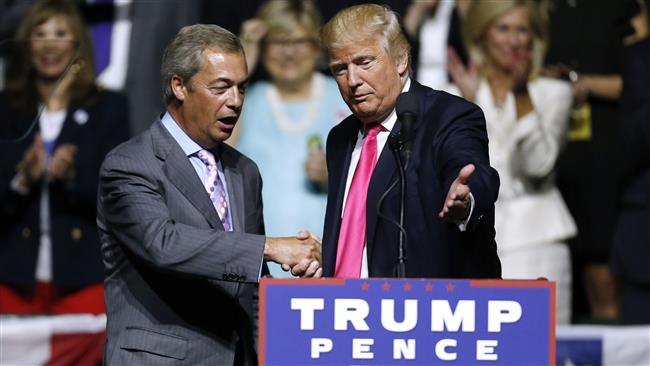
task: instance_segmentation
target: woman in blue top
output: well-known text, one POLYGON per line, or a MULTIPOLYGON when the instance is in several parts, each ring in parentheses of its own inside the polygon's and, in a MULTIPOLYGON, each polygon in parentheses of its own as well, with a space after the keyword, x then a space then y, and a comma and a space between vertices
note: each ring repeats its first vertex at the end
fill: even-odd
MULTIPOLYGON (((341 98, 334 80, 316 71, 320 55, 319 36, 321 25, 320 15, 311 1, 268 1, 259 9, 257 18, 245 22, 242 28, 242 41, 245 49, 250 73, 254 68, 259 55, 270 77, 270 81, 255 82, 247 92, 242 115, 233 139, 229 141, 258 164, 264 181, 263 195, 266 235, 288 235, 306 229, 320 236, 322 230, 326 201, 327 174, 323 144, 331 127, 350 114, 349 110, 341 98)), ((270 269, 274 276, 287 276, 276 266, 270 269)))

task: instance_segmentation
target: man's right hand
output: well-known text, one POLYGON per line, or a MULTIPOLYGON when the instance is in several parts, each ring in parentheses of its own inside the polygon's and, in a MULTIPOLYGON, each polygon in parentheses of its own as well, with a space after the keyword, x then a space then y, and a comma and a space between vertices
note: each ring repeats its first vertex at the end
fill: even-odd
POLYGON ((292 274, 299 276, 314 277, 321 277, 322 273, 321 262, 322 264, 321 245, 320 239, 313 235, 299 235, 295 237, 273 238, 267 237, 265 243, 264 258, 281 264, 283 268, 290 268, 292 274))

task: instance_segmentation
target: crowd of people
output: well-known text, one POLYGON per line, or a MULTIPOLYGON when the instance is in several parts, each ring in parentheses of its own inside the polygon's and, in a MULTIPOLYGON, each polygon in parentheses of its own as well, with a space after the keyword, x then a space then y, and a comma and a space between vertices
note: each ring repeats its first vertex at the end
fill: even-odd
MULTIPOLYGON (((398 192, 387 190, 397 168, 388 146, 389 136, 403 128, 394 112, 397 95, 408 92, 418 98, 423 113, 415 123, 405 182, 411 189, 406 196, 406 276, 524 279, 544 278, 557 283, 556 321, 561 324, 580 322, 650 324, 650 48, 646 1, 514 0, 418 0, 372 5, 364 1, 273 0, 246 2, 246 7, 199 1, 160 3, 151 2, 81 3, 66 0, 2 3, 0 54, 3 71, 0 98, 0 314, 105 313, 105 302, 118 321, 109 322, 109 337, 138 316, 155 329, 155 318, 175 319, 176 330, 201 341, 196 360, 206 360, 218 342, 201 331, 212 332, 218 325, 198 323, 202 316, 223 307, 219 337, 253 337, 254 283, 262 276, 392 277, 401 274, 393 268, 399 231, 394 225, 381 225, 382 213, 398 210, 398 192), (176 301, 212 291, 213 295, 199 311, 176 301), (110 151, 133 136, 134 140, 108 155, 110 151), (196 173, 204 185, 193 188, 196 173), (206 258, 219 258, 216 270, 206 258), (137 313, 127 307, 142 303, 137 313)), ((230 338, 214 361, 251 363, 255 353, 230 338)), ((113 362, 138 362, 116 351, 108 339, 113 362)), ((142 330, 123 335, 141 346, 142 330)))

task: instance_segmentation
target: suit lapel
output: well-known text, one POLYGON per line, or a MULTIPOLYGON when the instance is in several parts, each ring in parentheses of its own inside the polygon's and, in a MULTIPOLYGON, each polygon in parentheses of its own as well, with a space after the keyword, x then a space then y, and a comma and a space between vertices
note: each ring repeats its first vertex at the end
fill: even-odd
MULTIPOLYGON (((356 142, 358 134, 358 129, 354 129, 353 133, 350 134, 351 138, 345 143, 346 148, 335 152, 342 155, 334 157, 335 161, 341 161, 343 162, 338 175, 340 177, 337 183, 338 185, 338 189, 336 212, 339 219, 341 218, 343 211, 343 202, 345 194, 345 189, 348 177, 349 170, 351 162, 351 158, 356 142)), ((337 228, 337 234, 340 227, 340 219, 339 221, 339 228, 337 228)))
MULTIPOLYGON (((368 190, 366 210, 366 234, 369 263, 373 253, 375 236, 379 218, 377 211, 377 203, 382 194, 386 191, 391 184, 399 179, 399 175, 398 168, 393 151, 389 147, 388 141, 384 146, 372 175, 368 190)), ((410 91, 417 93, 420 100, 420 110, 412 132, 413 138, 415 138, 417 129, 422 125, 422 118, 424 111, 426 90, 418 83, 414 80, 411 80, 411 84, 410 91)), ((401 128, 401 123, 397 120, 391 132, 395 134, 400 132, 401 128)), ((387 212, 382 208, 383 213, 398 220, 399 216, 399 212, 387 212)), ((399 191, 399 184, 392 189, 399 191)), ((413 163, 413 155, 410 162, 413 163)), ((415 140, 412 144, 415 145, 415 140)))
POLYGON ((218 217, 215 209, 196 172, 178 144, 164 127, 159 120, 151 128, 152 143, 155 155, 164 161, 163 170, 168 179, 172 182, 190 202, 194 207, 200 211, 207 221, 211 228, 219 228, 223 230, 223 227, 218 217))
POLYGON ((336 179, 331 179, 329 183, 329 192, 337 192, 335 197, 328 196, 328 210, 327 215, 331 215, 331 225, 327 232, 331 239, 327 241, 333 245, 324 245, 323 250, 327 252, 322 254, 325 257, 334 259, 326 262, 325 273, 334 274, 336 257, 338 248, 338 240, 340 232, 341 220, 346 183, 351 160, 351 156, 354 149, 360 126, 360 122, 353 116, 351 116, 342 123, 338 139, 333 141, 333 145, 328 147, 327 153, 328 167, 330 170, 329 177, 336 177, 336 179), (330 207, 330 200, 334 200, 334 208, 330 207))
MULTIPOLYGON (((371 258, 377 223, 378 223, 377 203, 382 194, 386 191, 391 184, 398 179, 397 166, 394 155, 387 142, 384 146, 372 174, 368 189, 366 208, 366 238, 367 242, 368 258, 371 258)), ((392 130, 395 133, 399 132, 400 125, 396 123, 392 130)), ((388 213, 382 208, 382 213, 387 214, 391 217, 397 217, 392 213, 388 213)), ((397 185, 394 189, 400 189, 397 185)))
POLYGON ((233 227, 233 231, 245 232, 244 191, 243 178, 242 174, 237 168, 235 158, 230 150, 223 146, 219 149, 219 153, 226 180, 230 210, 233 227))

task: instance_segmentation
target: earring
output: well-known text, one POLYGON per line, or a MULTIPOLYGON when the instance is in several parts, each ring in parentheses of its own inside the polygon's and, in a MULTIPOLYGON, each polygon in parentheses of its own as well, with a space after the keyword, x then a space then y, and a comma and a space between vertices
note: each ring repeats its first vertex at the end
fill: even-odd
POLYGON ((85 64, 83 60, 77 60, 79 61, 75 61, 70 67, 70 72, 74 74, 77 74, 83 68, 85 64))

